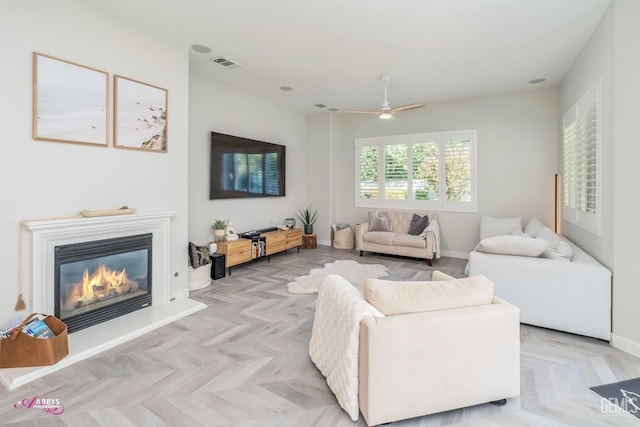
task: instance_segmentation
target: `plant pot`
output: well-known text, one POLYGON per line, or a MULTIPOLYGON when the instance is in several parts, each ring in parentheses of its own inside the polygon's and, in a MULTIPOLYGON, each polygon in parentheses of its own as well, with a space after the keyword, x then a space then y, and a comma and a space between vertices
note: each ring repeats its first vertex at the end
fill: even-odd
POLYGON ((214 229, 213 232, 215 240, 216 241, 223 240, 226 232, 225 229, 214 229))
POLYGON ((313 234, 313 225, 311 224, 304 224, 304 234, 313 234))

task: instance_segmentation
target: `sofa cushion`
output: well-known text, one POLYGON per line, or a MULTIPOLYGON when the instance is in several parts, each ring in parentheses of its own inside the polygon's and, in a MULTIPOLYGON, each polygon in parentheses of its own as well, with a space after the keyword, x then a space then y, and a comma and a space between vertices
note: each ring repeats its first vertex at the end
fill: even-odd
POLYGON ((365 280, 364 293, 365 299, 385 315, 393 315, 467 307, 488 304, 492 302, 494 283, 482 275, 472 277, 443 281, 392 281, 376 279, 369 279, 365 280))
POLYGON ((407 234, 416 236, 420 235, 429 224, 429 220, 428 215, 421 216, 414 213, 407 234))
POLYGON ((385 212, 371 211, 368 213, 369 219, 369 227, 368 231, 391 231, 391 226, 389 220, 385 212))
POLYGON ((395 246, 401 246, 419 248, 426 248, 426 238, 419 236, 415 236, 407 234, 397 234, 392 240, 392 244, 395 246))
POLYGON ((548 243, 544 240, 521 236, 507 235, 503 236, 497 236, 489 238, 483 240, 476 246, 475 251, 487 253, 508 255, 525 256, 537 257, 541 255, 544 250, 548 247, 548 243))
POLYGON ((392 232, 388 231, 371 231, 364 234, 362 238, 365 242, 391 246, 393 243, 394 239, 398 236, 397 233, 392 232))
POLYGON ((434 270, 432 274, 431 280, 434 281, 438 281, 455 280, 456 278, 447 274, 444 273, 437 270, 434 270))
POLYGON ((524 232, 529 236, 533 238, 539 237, 538 236, 538 234, 546 227, 539 220, 534 218, 529 221, 526 226, 524 232))
POLYGON ((480 229, 480 240, 496 236, 510 235, 515 229, 522 230, 522 224, 521 217, 503 218, 494 218, 496 217, 483 216, 481 220, 480 229))
POLYGON ((548 227, 544 227, 538 234, 537 239, 547 241, 547 247, 541 254, 542 257, 561 261, 571 261, 573 257, 573 250, 570 245, 548 227))

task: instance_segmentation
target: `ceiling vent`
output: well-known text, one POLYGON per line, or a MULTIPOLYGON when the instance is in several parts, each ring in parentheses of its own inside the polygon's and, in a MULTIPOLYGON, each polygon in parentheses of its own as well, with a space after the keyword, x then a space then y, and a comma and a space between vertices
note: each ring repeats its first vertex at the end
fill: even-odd
POLYGON ((242 67, 242 65, 238 63, 223 57, 219 56, 218 57, 210 58, 210 61, 228 68, 238 68, 242 67))

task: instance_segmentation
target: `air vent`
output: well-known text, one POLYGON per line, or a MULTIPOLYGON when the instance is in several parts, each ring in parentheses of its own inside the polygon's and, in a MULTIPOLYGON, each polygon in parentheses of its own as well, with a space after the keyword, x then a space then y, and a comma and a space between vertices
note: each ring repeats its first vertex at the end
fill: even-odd
POLYGON ((217 57, 211 58, 210 57, 210 61, 228 68, 238 68, 242 67, 242 65, 236 62, 220 56, 217 57))

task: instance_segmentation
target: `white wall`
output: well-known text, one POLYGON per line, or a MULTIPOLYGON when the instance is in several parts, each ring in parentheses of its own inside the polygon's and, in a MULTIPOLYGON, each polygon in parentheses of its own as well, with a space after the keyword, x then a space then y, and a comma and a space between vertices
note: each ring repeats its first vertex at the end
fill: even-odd
POLYGON ((231 219, 237 232, 241 232, 283 224, 286 217, 294 217, 297 209, 306 205, 306 177, 305 118, 300 114, 292 113, 258 98, 217 83, 192 72, 190 76, 189 123, 189 239, 197 244, 205 244, 213 239, 211 226, 215 219, 231 219), (209 200, 210 146, 210 135, 212 131, 279 144, 286 146, 286 197, 209 200))
MULTIPOLYGON (((3 2, 0 14, 0 51, 4 57, 0 69, 0 126, 2 130, 3 150, 0 160, 0 175, 2 206, 0 214, 0 256, 4 280, 0 286, 0 323, 18 315, 13 310, 17 296, 17 223, 22 218, 60 216, 72 214, 84 209, 116 208, 127 205, 141 211, 174 210, 177 214, 172 224, 172 260, 171 271, 178 274, 171 282, 173 296, 187 296, 186 263, 188 200, 187 196, 188 72, 188 55, 186 49, 161 43, 85 7, 79 2, 64 0, 49 2, 27 0, 19 2, 3 2), (33 50, 109 72, 111 81, 115 73, 168 89, 169 97, 168 154, 161 154, 83 145, 31 140, 32 83, 32 54, 33 50)), ((29 297, 29 284, 25 282, 25 299, 29 297)))
MULTIPOLYGON (((477 242, 480 215, 505 216, 521 216, 524 222, 535 216, 552 228, 554 217, 554 176, 559 170, 559 93, 557 87, 431 104, 427 108, 401 113, 394 121, 381 121, 374 116, 334 114, 331 124, 330 141, 314 141, 332 146, 332 155, 326 166, 332 171, 335 182, 331 198, 335 205, 335 222, 349 222, 352 226, 367 219, 367 209, 355 208, 354 166, 355 162, 355 138, 469 129, 478 129, 478 213, 439 212, 443 251, 449 255, 465 257, 477 242)), ((308 121, 308 126, 326 126, 325 121, 308 121)))
POLYGON ((613 301, 612 344, 640 358, 640 312, 637 305, 640 300, 640 288, 637 284, 637 270, 635 257, 640 239, 640 232, 636 219, 640 206, 637 194, 638 159, 640 159, 640 146, 637 142, 637 119, 640 115, 638 103, 640 63, 637 53, 637 42, 640 38, 640 28, 636 25, 640 14, 640 2, 633 0, 615 0, 582 50, 562 84, 561 104, 564 111, 576 102, 598 77, 602 77, 602 203, 601 236, 596 236, 564 222, 563 227, 565 234, 613 270, 613 301))
POLYGON ((561 84, 561 116, 570 109, 593 85, 600 78, 602 79, 601 94, 601 111, 602 117, 601 138, 601 235, 599 236, 586 232, 566 221, 562 222, 562 233, 609 268, 613 265, 613 184, 614 110, 614 10, 612 6, 606 13, 577 58, 561 84))
POLYGON ((612 341, 614 345, 640 358, 640 311, 638 305, 640 301, 640 290, 636 257, 640 240, 640 229, 637 222, 637 217, 640 210, 640 202, 637 184, 640 158, 640 145, 638 141, 638 117, 640 117, 640 105, 638 99, 640 92, 640 58, 638 54, 638 40, 640 40, 640 28, 637 23, 640 18, 640 2, 633 0, 615 0, 615 46, 614 50, 615 64, 615 93, 614 164, 613 179, 614 205, 613 209, 614 239, 613 251, 614 255, 613 328, 614 336, 612 341))

